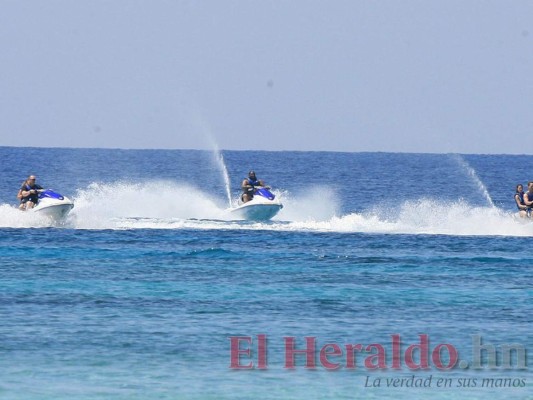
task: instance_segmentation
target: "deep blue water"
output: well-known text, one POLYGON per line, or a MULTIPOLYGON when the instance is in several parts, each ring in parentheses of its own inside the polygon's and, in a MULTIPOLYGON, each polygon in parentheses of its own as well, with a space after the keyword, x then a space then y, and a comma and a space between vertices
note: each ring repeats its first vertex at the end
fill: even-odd
POLYGON ((501 346, 511 345, 532 352, 532 225, 512 219, 514 185, 532 180, 529 169, 533 156, 290 152, 223 152, 233 198, 249 168, 273 187, 286 206, 275 220, 266 224, 230 220, 224 209, 229 205, 221 166, 211 151, 0 148, 2 177, 0 189, 0 399, 257 399, 464 398, 533 398, 529 352, 525 358, 526 368, 518 368, 515 352, 510 369, 502 367, 501 346), (25 176, 36 173, 39 182, 72 198, 76 204, 70 218, 61 227, 17 210, 15 194, 25 176), (328 358, 341 366, 330 371, 320 363, 320 348, 327 344, 381 344, 386 352, 387 369, 370 370, 364 363, 370 352, 356 353, 356 369, 346 368, 346 355, 328 358), (458 350, 458 360, 472 363, 475 335, 500 355, 493 370, 486 363, 479 369, 455 367, 439 370, 431 358, 433 348, 446 343, 458 350), (392 335, 400 335, 402 356, 409 346, 420 342, 420 334, 429 336, 429 370, 411 370, 402 358, 400 370, 392 369, 392 335), (267 370, 231 370, 231 337, 242 336, 252 339, 252 358, 241 353, 241 365, 258 361, 258 335, 267 335, 267 370), (299 349, 306 347, 305 337, 316 338, 315 369, 305 369, 305 356, 297 356, 295 370, 285 369, 285 337, 294 337, 299 349), (387 379, 432 379, 428 388, 387 386, 387 379), (437 379, 449 379, 450 388, 438 387, 437 379))

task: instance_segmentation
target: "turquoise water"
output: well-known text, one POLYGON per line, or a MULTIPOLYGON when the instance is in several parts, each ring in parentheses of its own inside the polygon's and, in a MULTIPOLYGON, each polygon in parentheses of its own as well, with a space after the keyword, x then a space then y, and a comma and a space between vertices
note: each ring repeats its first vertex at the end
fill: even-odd
MULTIPOLYGON (((531 351, 532 294, 531 253, 533 226, 512 219, 514 186, 532 179, 526 170, 533 156, 471 156, 373 153, 223 152, 233 196, 237 195, 239 182, 251 167, 272 186, 286 206, 276 219, 266 224, 231 220, 224 211, 228 205, 223 173, 212 152, 43 149, 1 148, 3 181, 0 187, 0 399, 275 399, 444 398, 533 398, 528 352, 524 368, 519 368, 520 355, 514 352, 510 369, 502 366, 502 346, 509 345, 531 351), (41 183, 71 197, 76 205, 69 220, 60 226, 15 209, 15 193, 23 178, 33 172, 41 183), (320 349, 327 343, 384 346, 386 369, 371 370, 364 361, 374 353, 362 351, 356 354, 355 368, 346 368, 346 354, 326 358, 340 367, 329 371, 320 360, 320 349), (315 369, 307 369, 304 355, 295 356, 295 370, 286 369, 285 337, 295 337, 297 350, 306 347, 306 337, 315 337, 315 369), (420 344, 420 334, 429 336, 429 369, 410 369, 404 357, 410 345, 420 344), (449 369, 438 369, 431 355, 438 344, 448 344, 458 351, 458 363, 449 369), (494 346, 499 357, 493 369, 489 368, 488 350, 483 350, 484 363, 479 369, 461 367, 460 360, 472 364, 478 335, 486 347, 494 346), (239 366, 254 362, 254 370, 231 368, 231 337, 251 338, 251 358, 245 353, 249 343, 241 340, 239 366), (393 369, 392 335, 401 335, 401 369, 393 369), (266 335, 266 369, 258 369, 258 335, 266 335), (411 378, 431 387, 407 387, 411 378), (395 378, 405 378, 403 387, 394 387, 395 378), (438 387, 438 379, 448 379, 449 387, 438 387), (22 166, 15 160, 30 160, 22 166)), ((448 365, 447 352, 442 352, 441 362, 448 365)), ((414 364, 421 364, 420 353, 415 352, 414 364)))

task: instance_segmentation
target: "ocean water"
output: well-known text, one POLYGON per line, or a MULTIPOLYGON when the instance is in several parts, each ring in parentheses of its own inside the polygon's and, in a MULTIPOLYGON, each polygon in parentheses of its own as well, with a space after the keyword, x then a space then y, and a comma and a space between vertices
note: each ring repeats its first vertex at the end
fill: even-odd
POLYGON ((0 197, 0 399, 313 399, 434 398, 438 399, 533 398, 531 364, 533 307, 532 249, 533 224, 514 219, 514 186, 532 179, 532 156, 362 153, 10 148, 0 147, 1 166, 0 197), (268 224, 232 220, 226 210, 239 193, 239 184, 251 168, 272 187, 286 207, 268 224), (16 191, 28 174, 36 174, 39 183, 70 197, 76 206, 62 225, 16 209, 16 191), (288 368, 294 350, 294 368, 288 368))

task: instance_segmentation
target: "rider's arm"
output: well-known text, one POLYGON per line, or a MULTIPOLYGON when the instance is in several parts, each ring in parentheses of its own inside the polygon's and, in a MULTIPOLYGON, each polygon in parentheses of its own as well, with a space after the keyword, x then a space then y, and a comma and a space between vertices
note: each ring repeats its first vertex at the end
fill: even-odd
POLYGON ((31 192, 33 191, 29 190, 20 189, 19 191, 19 195, 16 196, 22 198, 23 198, 27 197, 33 193, 31 192))
POLYGON ((527 193, 525 194, 524 195, 524 202, 527 207, 529 207, 533 206, 533 198, 529 199, 530 195, 527 193))
POLYGON ((21 189, 20 191, 19 189, 19 193, 16 197, 20 199, 25 198, 31 195, 32 194, 38 193, 41 190, 33 189, 29 190, 25 190, 21 189))

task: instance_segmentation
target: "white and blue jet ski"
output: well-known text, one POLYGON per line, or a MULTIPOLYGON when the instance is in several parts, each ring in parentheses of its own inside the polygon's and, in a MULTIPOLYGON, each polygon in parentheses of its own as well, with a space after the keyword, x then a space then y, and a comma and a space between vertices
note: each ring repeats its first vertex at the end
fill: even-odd
POLYGON ((74 203, 68 198, 50 189, 46 189, 39 192, 38 203, 31 210, 31 211, 55 220, 61 220, 65 218, 74 206, 74 203))
POLYGON ((266 187, 255 187, 253 197, 250 201, 243 203, 240 197, 236 207, 228 209, 229 211, 234 218, 256 221, 266 221, 272 219, 283 207, 281 201, 266 187))

